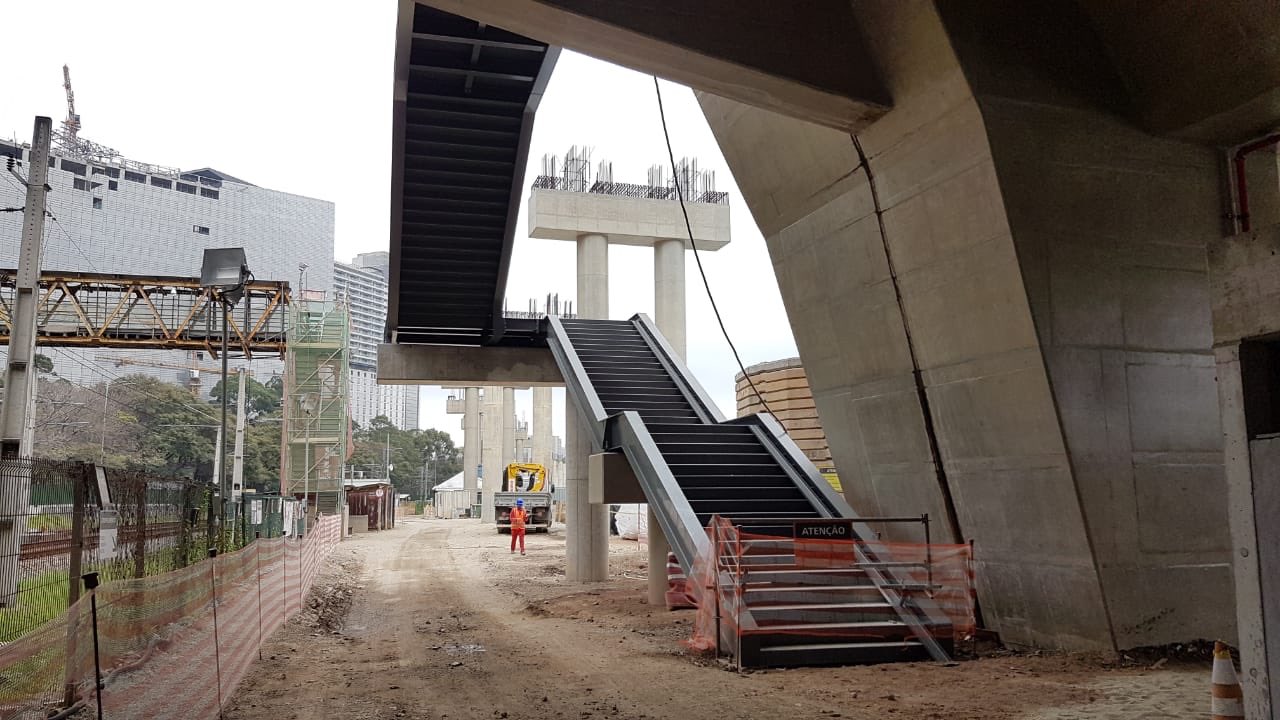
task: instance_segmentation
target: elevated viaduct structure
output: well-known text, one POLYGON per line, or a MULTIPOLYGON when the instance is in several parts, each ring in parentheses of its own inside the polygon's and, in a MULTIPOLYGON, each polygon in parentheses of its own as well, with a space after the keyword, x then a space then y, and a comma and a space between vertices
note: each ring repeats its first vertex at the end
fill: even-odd
MULTIPOLYGON (((781 292, 848 501, 864 513, 928 512, 947 519, 953 540, 975 540, 982 619, 1012 644, 1079 649, 1121 648, 1219 636, 1239 639, 1249 717, 1272 718, 1272 697, 1280 698, 1280 513, 1277 393, 1280 191, 1274 135, 1280 123, 1280 8, 1260 0, 1213 4, 1064 1, 1047 6, 1014 3, 862 2, 824 4, 605 2, 578 0, 430 0, 431 8, 405 1, 405 12, 468 19, 470 32, 503 31, 580 51, 693 86, 772 256, 781 292)), ((555 383, 555 369, 534 328, 517 343, 489 312, 461 346, 437 351, 394 344, 383 349, 402 381, 555 383)), ((416 267, 399 259, 401 324, 388 327, 392 343, 407 343, 414 328, 445 323, 445 305, 407 293, 416 267)), ((494 236, 499 253, 472 285, 475 307, 502 290, 509 239, 494 236)), ((407 146, 399 144, 395 203, 408 208, 407 146)), ((407 243, 413 219, 396 214, 392 242, 407 243)), ((398 96, 397 128, 407 123, 412 102, 398 96)))

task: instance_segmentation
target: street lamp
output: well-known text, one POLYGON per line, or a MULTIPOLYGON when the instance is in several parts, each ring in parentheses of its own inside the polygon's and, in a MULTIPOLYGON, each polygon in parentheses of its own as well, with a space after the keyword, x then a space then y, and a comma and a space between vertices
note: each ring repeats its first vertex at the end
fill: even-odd
POLYGON ((230 494, 227 476, 226 447, 227 442, 229 373, 228 368, 229 321, 230 309, 235 306, 244 294, 246 284, 252 279, 243 248, 206 248, 203 253, 200 283, 202 288, 210 290, 210 304, 216 300, 221 306, 222 314, 221 355, 221 402, 220 441, 218 450, 219 472, 218 485, 222 500, 222 512, 223 526, 227 525, 227 501, 230 494))

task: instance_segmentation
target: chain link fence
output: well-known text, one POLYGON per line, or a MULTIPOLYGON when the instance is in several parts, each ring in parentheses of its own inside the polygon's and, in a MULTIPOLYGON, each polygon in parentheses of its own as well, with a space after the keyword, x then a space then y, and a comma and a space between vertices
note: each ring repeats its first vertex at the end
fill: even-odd
POLYGON ((243 548, 161 574, 108 582, 89 592, 68 609, 24 637, 0 647, 0 720, 34 720, 47 718, 52 710, 79 705, 92 709, 99 699, 94 690, 101 672, 100 697, 105 716, 117 720, 178 717, 200 720, 217 718, 261 650, 264 641, 304 606, 305 598, 326 554, 340 541, 340 518, 324 515, 305 538, 285 537, 256 541, 243 548))
POLYGON ((80 575, 97 571, 102 582, 143 578, 185 568, 204 559, 211 546, 226 552, 243 546, 255 536, 270 538, 284 535, 282 498, 247 498, 233 516, 239 521, 222 529, 209 485, 186 479, 160 477, 140 472, 104 469, 86 463, 24 458, 0 458, 0 645, 23 637, 64 612, 80 595, 80 575))
POLYGON ((42 718, 77 703, 95 704, 94 648, 104 675, 101 701, 112 717, 216 717, 269 635, 300 608, 324 556, 340 539, 340 518, 323 516, 305 539, 294 536, 285 519, 293 501, 275 497, 248 497, 228 515, 235 520, 220 528, 221 509, 207 484, 128 471, 105 470, 86 463, 0 458, 0 720, 42 718), (101 586, 87 594, 82 591, 82 575, 96 572, 101 586), (211 547, 222 553, 210 559, 211 547))

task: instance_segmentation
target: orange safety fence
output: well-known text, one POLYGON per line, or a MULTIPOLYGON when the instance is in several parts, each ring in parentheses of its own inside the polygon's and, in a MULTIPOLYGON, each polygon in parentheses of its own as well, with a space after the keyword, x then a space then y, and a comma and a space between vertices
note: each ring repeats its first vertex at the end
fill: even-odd
POLYGON ((216 719, 259 653, 263 642, 301 608, 324 558, 340 539, 340 519, 336 516, 322 516, 305 539, 279 538, 255 541, 243 549, 160 575, 105 583, 83 597, 64 614, 0 649, 0 720, 44 718, 70 696, 93 707, 95 678, 91 599, 96 594, 98 654, 103 680, 101 692, 105 715, 113 719, 171 717, 216 719))
POLYGON ((707 527, 709 545, 688 576, 686 589, 697 609, 689 646, 694 650, 734 649, 740 637, 756 634, 838 635, 845 638, 886 639, 871 623, 865 633, 853 631, 839 619, 842 612, 855 611, 866 616, 881 612, 886 620, 907 616, 937 639, 958 642, 972 635, 976 628, 976 598, 971 545, 894 543, 875 540, 816 540, 747 533, 718 515, 707 527), (776 605, 752 604, 747 591, 767 595, 778 569, 850 575, 864 592, 858 601, 833 608, 830 595, 811 605, 787 604, 791 614, 776 612, 776 605), (860 602, 869 594, 875 595, 875 602, 860 602))

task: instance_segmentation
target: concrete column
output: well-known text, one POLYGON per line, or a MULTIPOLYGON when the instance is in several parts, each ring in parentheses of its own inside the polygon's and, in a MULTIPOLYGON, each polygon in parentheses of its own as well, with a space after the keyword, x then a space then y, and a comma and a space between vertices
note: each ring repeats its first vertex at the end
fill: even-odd
MULTIPOLYGON (((593 505, 588 502, 588 456, 592 451, 591 435, 582 426, 582 413, 572 405, 567 411, 566 434, 567 473, 566 483, 567 505, 567 559, 566 578, 572 582, 601 582, 608 578, 608 511, 606 505, 593 505)), ((602 234, 583 234, 577 240, 577 297, 579 318, 608 319, 608 239, 602 234)))
MULTIPOLYGON (((678 239, 664 239, 657 242, 654 247, 655 309, 655 323, 672 348, 684 360, 686 352, 686 306, 685 243, 678 239)), ((669 551, 669 544, 652 507, 647 506, 648 579, 647 584, 648 601, 651 605, 664 606, 667 587, 666 565, 669 551)))
POLYGON ((502 472, 505 472, 505 468, 515 460, 516 430, 516 412, 515 407, 514 388, 504 387, 502 391, 502 412, 503 422, 502 426, 501 465, 502 472))
POLYGON ((463 473, 464 487, 468 494, 468 504, 473 503, 477 486, 477 473, 478 467, 482 460, 480 450, 482 443, 480 429, 480 389, 476 387, 467 387, 464 391, 464 404, 463 427, 464 436, 463 459, 464 468, 463 473))
POLYGON ((686 352, 686 304, 685 243, 677 239, 662 239, 655 244, 654 255, 655 299, 655 323, 673 349, 683 358, 686 352))
POLYGON ((548 387, 534 387, 533 392, 533 411, 531 433, 532 455, 533 462, 545 467, 552 482, 560 485, 564 479, 555 475, 552 463, 552 390, 548 387))
POLYGON ((500 485, 503 455, 502 451, 503 431, 503 388, 496 386, 485 386, 481 403, 481 425, 483 478, 481 518, 483 522, 494 523, 493 494, 500 485))

